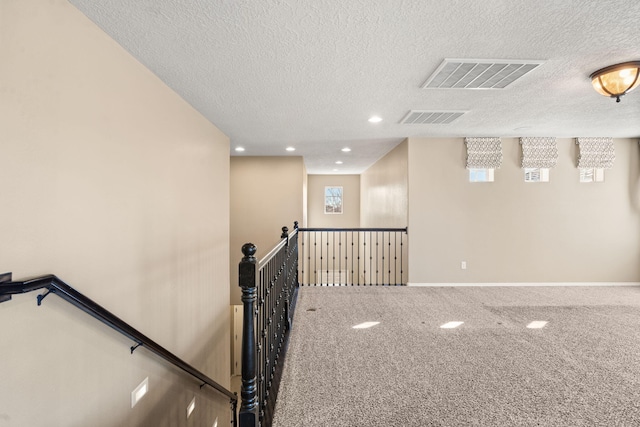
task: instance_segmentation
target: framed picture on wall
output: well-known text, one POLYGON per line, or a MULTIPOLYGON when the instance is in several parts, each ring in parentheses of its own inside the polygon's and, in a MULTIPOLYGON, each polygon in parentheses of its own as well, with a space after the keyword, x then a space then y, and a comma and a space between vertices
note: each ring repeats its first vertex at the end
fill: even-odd
POLYGON ((343 186, 325 186, 325 193, 324 214, 343 214, 343 186))

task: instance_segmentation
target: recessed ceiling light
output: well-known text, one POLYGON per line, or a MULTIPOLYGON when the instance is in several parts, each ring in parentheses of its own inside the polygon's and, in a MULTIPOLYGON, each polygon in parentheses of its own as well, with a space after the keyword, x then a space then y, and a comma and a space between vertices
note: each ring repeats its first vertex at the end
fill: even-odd
POLYGON ((335 168, 331 171, 337 172, 338 171, 340 170, 336 168, 335 168))
POLYGON ((342 148, 341 151, 344 152, 349 152, 352 150, 348 147, 344 147, 346 148, 342 148))
POLYGON ((368 119, 368 121, 371 123, 378 123, 382 121, 382 118, 378 116, 373 116, 368 119))
POLYGON ((236 147, 235 150, 237 152, 244 152, 245 150, 245 148, 241 147, 236 147))
POLYGON ((364 329, 372 327, 379 324, 381 322, 375 322, 369 321, 371 322, 366 322, 356 325, 351 328, 355 329, 364 329))
POLYGON ((340 165, 344 163, 341 161, 336 161, 335 164, 340 165))
POLYGON ((295 151, 296 149, 293 147, 288 147, 287 146, 286 151, 291 152, 295 151))
POLYGON ((464 323, 465 322, 457 321, 451 321, 440 326, 440 328, 447 329, 451 329, 456 328, 464 323))

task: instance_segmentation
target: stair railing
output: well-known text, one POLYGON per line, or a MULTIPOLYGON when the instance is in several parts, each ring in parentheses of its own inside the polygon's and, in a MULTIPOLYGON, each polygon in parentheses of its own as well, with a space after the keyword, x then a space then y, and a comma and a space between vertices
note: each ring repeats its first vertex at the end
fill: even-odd
POLYGON ((242 375, 241 402, 239 420, 241 427, 271 427, 276 399, 279 387, 298 288, 298 229, 296 221, 293 233, 289 233, 287 227, 282 228, 281 241, 268 254, 258 261, 255 256, 257 249, 251 242, 242 246, 244 256, 239 265, 239 284, 242 289, 243 315, 242 360, 242 375))
POLYGON ((125 336, 135 343, 131 348, 131 354, 140 347, 144 348, 197 379, 202 383, 201 387, 207 385, 228 398, 231 406, 233 427, 237 427, 237 406, 238 400, 237 395, 224 387, 203 373, 187 363, 128 324, 54 275, 47 275, 26 280, 16 281, 11 281, 11 273, 0 274, 0 303, 10 301, 12 295, 22 294, 46 288, 46 293, 37 296, 37 305, 41 305, 43 300, 50 294, 54 294, 125 336))
POLYGON ((299 228, 300 250, 300 286, 397 286, 406 285, 408 277, 407 271, 408 229, 404 228, 299 228))

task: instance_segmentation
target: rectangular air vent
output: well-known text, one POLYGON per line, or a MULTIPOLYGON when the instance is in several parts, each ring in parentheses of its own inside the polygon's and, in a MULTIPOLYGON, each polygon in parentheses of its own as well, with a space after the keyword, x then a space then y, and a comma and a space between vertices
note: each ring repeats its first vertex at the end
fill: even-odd
POLYGON ((417 110, 410 110, 400 122, 400 124, 449 124, 467 112, 465 111, 439 111, 417 110))
POLYGON ((421 88, 428 89, 503 89, 539 66, 545 61, 527 60, 486 60, 464 59, 445 59, 431 76, 427 79, 421 88))

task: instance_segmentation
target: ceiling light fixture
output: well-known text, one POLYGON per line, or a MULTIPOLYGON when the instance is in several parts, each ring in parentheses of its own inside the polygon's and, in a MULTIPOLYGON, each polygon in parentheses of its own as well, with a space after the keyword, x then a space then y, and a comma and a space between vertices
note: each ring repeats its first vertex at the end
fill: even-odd
POLYGON ((371 123, 378 123, 382 121, 382 118, 378 116, 373 116, 368 119, 368 121, 371 123))
POLYGON ((603 68, 591 74, 592 84, 595 90, 602 95, 609 97, 616 98, 616 102, 620 102, 620 97, 626 94, 635 88, 640 84, 640 61, 633 61, 614 65, 603 68))
POLYGON ((244 152, 245 150, 245 148, 241 147, 236 147, 235 150, 237 152, 244 152))
POLYGON ((343 152, 349 152, 352 150, 348 147, 345 147, 340 150, 343 152))
POLYGON ((287 146, 286 151, 291 152, 295 151, 295 148, 293 147, 288 147, 287 146))
POLYGON ((335 164, 340 165, 344 163, 341 161, 336 161, 335 164))

